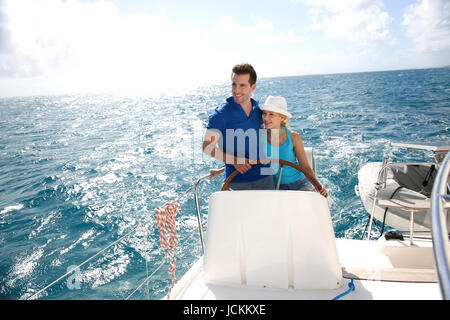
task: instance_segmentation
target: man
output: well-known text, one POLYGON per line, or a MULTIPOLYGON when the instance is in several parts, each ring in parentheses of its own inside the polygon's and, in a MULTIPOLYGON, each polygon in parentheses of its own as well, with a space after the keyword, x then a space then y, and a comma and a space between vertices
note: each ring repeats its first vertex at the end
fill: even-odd
POLYGON ((257 102, 250 97, 256 86, 257 75, 253 67, 249 64, 239 64, 233 67, 231 76, 232 88, 232 96, 227 99, 225 103, 217 108, 209 118, 207 128, 203 142, 203 152, 208 155, 220 161, 225 162, 225 179, 236 170, 241 173, 233 179, 230 186, 233 190, 264 189, 274 189, 274 183, 270 169, 270 164, 255 164, 260 158, 260 151, 259 132, 262 122, 262 113, 257 102))

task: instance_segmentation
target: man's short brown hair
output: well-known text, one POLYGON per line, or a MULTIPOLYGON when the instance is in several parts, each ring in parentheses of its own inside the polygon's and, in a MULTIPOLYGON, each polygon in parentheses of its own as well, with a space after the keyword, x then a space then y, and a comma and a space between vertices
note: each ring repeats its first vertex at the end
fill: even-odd
POLYGON ((257 77, 256 71, 254 70, 253 66, 247 63, 241 63, 243 64, 238 64, 233 67, 232 71, 232 75, 233 73, 239 75, 245 74, 249 74, 250 75, 249 80, 250 85, 252 85, 256 83, 257 77))

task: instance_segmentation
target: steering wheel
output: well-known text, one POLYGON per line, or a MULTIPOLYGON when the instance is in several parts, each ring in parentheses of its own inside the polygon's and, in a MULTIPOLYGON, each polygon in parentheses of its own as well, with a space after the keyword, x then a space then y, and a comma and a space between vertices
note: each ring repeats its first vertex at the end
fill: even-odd
MULTIPOLYGON (((305 171, 303 168, 296 164, 288 161, 277 159, 265 159, 267 160, 271 163, 279 163, 282 169, 284 165, 287 165, 296 169, 301 172, 306 176, 316 189, 317 191, 321 191, 322 186, 315 177, 313 177, 310 173, 305 171)), ((229 189, 229 185, 231 181, 235 178, 235 176, 239 174, 239 173, 236 169, 226 180, 223 185, 221 191, 225 191, 225 190, 229 189)), ((256 164, 262 164, 262 163, 259 159, 256 164)))

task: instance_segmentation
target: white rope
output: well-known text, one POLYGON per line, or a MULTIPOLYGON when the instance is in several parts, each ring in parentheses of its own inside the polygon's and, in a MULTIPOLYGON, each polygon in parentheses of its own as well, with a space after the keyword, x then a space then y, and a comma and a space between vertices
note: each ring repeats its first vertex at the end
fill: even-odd
POLYGON ((167 249, 169 258, 169 263, 168 272, 171 276, 172 279, 169 288, 169 297, 172 287, 177 281, 175 273, 176 267, 176 256, 178 240, 178 237, 176 229, 176 218, 175 218, 178 213, 179 204, 175 201, 167 201, 162 208, 155 209, 156 216, 155 218, 155 222, 160 233, 160 243, 162 248, 167 249))

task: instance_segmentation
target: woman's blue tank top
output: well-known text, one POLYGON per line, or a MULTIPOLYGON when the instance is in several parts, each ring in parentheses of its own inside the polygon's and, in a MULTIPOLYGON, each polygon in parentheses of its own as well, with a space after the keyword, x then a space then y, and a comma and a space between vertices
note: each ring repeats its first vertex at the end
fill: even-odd
MULTIPOLYGON (((268 158, 275 158, 295 163, 295 164, 300 165, 296 159, 291 136, 289 131, 285 126, 281 127, 283 139, 284 143, 279 146, 272 146, 267 140, 267 131, 265 130, 265 135, 267 143, 267 148, 266 150, 268 158), (284 132, 283 128, 286 129, 287 135, 287 141, 285 141, 284 132), (278 148, 278 157, 276 150, 275 148, 278 148)), ((294 182, 305 177, 303 173, 292 167, 284 165, 280 184, 286 184, 294 182)), ((277 163, 271 163, 271 167, 274 174, 275 181, 278 181, 281 166, 277 163)))

